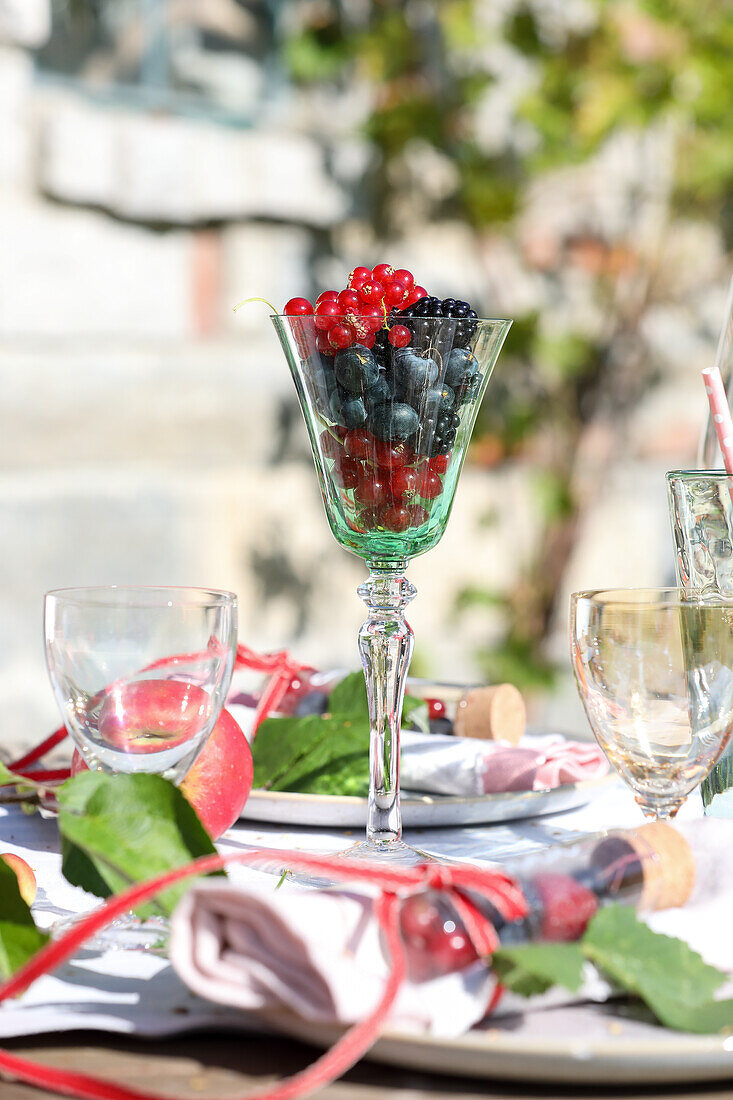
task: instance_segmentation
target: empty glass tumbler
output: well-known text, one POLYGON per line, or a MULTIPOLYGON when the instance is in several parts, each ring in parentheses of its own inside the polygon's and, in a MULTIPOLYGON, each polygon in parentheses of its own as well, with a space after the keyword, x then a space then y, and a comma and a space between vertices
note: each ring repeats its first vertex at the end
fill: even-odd
MULTIPOLYGON (((666 477, 675 550, 675 560, 678 583, 682 589, 696 589, 702 599, 733 598, 733 479, 723 470, 683 470, 669 472, 666 477)), ((733 746, 729 745, 701 786, 701 794, 705 813, 714 816, 733 817, 733 746)))

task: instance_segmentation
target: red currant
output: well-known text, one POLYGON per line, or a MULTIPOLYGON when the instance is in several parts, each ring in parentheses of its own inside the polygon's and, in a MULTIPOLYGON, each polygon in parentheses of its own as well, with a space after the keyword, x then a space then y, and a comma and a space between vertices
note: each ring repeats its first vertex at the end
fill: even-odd
POLYGON ((353 287, 355 281, 359 281, 364 282, 371 279, 372 273, 370 269, 364 266, 360 266, 353 269, 350 274, 347 281, 349 288, 353 287))
POLYGON ((344 322, 350 326, 354 332, 357 342, 362 343, 366 337, 373 336, 372 330, 366 320, 359 313, 350 313, 344 318, 344 322))
POLYGON ((384 292, 384 302, 389 307, 398 307, 402 305, 407 295, 407 291, 401 284, 392 282, 387 285, 384 292))
POLYGON ((358 342, 362 345, 368 349, 372 349, 374 345, 375 341, 375 334, 371 331, 366 337, 360 338, 358 342))
POLYGON ((412 291, 412 295, 414 295, 414 300, 418 300, 424 297, 427 297, 427 292, 425 288, 419 285, 415 285, 412 291))
POLYGON ((356 460, 346 457, 342 451, 334 466, 332 474, 334 481, 344 489, 353 489, 357 486, 364 475, 364 469, 361 463, 356 460))
POLYGON ((324 331, 330 328, 340 316, 342 311, 336 300, 327 299, 317 305, 315 313, 314 323, 317 331, 324 331))
POLYGON ((378 304, 381 300, 384 293, 384 288, 382 284, 375 281, 364 282, 358 292, 359 296, 364 303, 368 305, 378 304))
POLYGON ((362 305, 361 311, 361 316, 364 321, 369 327, 372 332, 376 333, 382 326, 384 322, 384 314, 382 309, 378 304, 372 305, 362 305))
POLYGON ((304 316, 313 314, 313 306, 307 299, 300 297, 296 297, 289 300, 284 307, 284 314, 290 316, 304 316))
POLYGON ((329 340, 327 331, 321 331, 316 333, 316 347, 319 352, 324 355, 331 356, 334 354, 334 350, 329 340))
POLYGON ((344 446, 346 453, 349 457, 364 461, 372 461, 372 457, 375 449, 375 441, 371 433, 363 429, 354 429, 346 433, 344 441, 344 446))
POLYGON ((411 504, 408 509, 411 519, 411 526, 417 527, 422 525, 428 521, 429 517, 429 511, 419 504, 411 504))
POLYGON ((336 301, 338 297, 338 292, 334 290, 328 290, 323 292, 317 297, 316 302, 316 306, 320 305, 324 301, 336 301))
POLYGON ((375 441, 373 449, 373 457, 377 465, 388 470, 395 469, 409 464, 413 458, 413 451, 405 444, 394 444, 384 441, 375 441))
POLYGON ((445 475, 450 464, 451 455, 439 454, 430 459, 429 466, 431 472, 440 475, 445 475))
POLYGON ((429 466, 424 472, 420 474, 417 487, 417 492, 422 499, 427 500, 432 500, 437 498, 442 493, 443 487, 442 482, 439 476, 429 470, 429 466))
POLYGON ((383 526, 394 532, 402 532, 408 529, 410 525, 410 515, 406 507, 397 504, 393 504, 382 509, 380 513, 380 519, 383 526))
POLYGON ((336 430, 338 426, 334 426, 331 430, 327 429, 322 432, 320 436, 321 450, 325 456, 338 461, 344 456, 343 446, 333 434, 336 430))
POLYGON ((389 482, 392 495, 396 500, 408 495, 411 497, 415 495, 415 491, 417 486, 418 476, 411 468, 403 466, 392 471, 389 482))
POLYGON ((329 340, 333 348, 338 349, 346 348, 352 345, 355 340, 355 335, 353 330, 349 325, 338 323, 329 328, 329 340))
POLYGON ((409 345, 411 338, 411 332, 405 325, 393 325, 389 332, 388 337, 389 343, 396 348, 403 348, 409 345))
POLYGON ((382 263, 374 267, 371 272, 371 276, 378 282, 386 284, 390 282, 393 278, 396 270, 389 264, 382 263))
POLYGON ((337 300, 342 309, 343 313, 347 313, 356 310, 360 307, 361 303, 359 296, 355 290, 351 289, 341 290, 338 296, 337 300))
POLYGON ((354 497, 360 503, 368 507, 378 507, 390 500, 390 488, 388 480, 382 480, 368 472, 361 480, 354 490, 354 497))
POLYGON ((414 278, 411 272, 406 269, 397 269, 392 277, 392 282, 401 283, 410 292, 414 286, 414 278))

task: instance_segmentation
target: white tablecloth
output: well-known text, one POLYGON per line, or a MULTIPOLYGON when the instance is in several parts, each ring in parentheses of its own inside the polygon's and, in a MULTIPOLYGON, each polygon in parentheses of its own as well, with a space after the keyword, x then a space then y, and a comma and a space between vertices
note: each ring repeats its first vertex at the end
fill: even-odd
MULTIPOLYGON (((0 1038, 77 1029, 91 1029, 130 1034, 160 1036, 202 1027, 252 1028, 253 1022, 240 1012, 214 1005, 189 994, 165 960, 138 952, 109 951, 103 954, 83 952, 54 973, 37 981, 20 999, 0 1005, 0 1038)), ((566 813, 496 826, 406 831, 405 841, 436 855, 480 861, 500 860, 607 828, 627 827, 639 824, 643 818, 627 789, 619 781, 598 793, 588 805, 566 813)), ((35 871, 40 891, 33 910, 37 923, 45 928, 57 921, 98 905, 97 899, 68 884, 61 875, 56 820, 51 816, 26 816, 17 807, 0 807, 0 852, 14 852, 23 857, 35 871)), ((336 852, 354 842, 354 832, 303 829, 282 832, 276 827, 240 822, 218 845, 224 853, 244 845, 336 852)), ((680 814, 687 819, 701 816, 700 798, 694 794, 680 814)), ((262 873, 236 866, 231 873, 241 879, 262 873)))

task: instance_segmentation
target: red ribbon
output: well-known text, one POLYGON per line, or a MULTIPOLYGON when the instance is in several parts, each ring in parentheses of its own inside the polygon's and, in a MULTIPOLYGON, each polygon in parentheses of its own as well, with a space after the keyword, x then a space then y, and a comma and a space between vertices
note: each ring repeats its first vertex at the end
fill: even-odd
MULTIPOLYGON (((294 680, 305 671, 313 671, 310 667, 292 659, 286 650, 265 654, 260 654, 244 645, 238 644, 234 668, 244 668, 269 674, 269 679, 259 700, 253 720, 254 731, 277 708, 294 680)), ((67 737, 67 729, 62 726, 23 756, 7 765, 11 771, 35 782, 53 784, 65 781, 70 777, 70 769, 58 769, 47 771, 38 770, 36 766, 43 756, 67 737)), ((143 672, 203 658, 210 650, 203 653, 183 654, 164 658, 148 666, 143 672)))
MULTIPOLYGON (((484 896, 507 922, 526 917, 527 905, 521 890, 511 878, 499 871, 465 866, 421 865, 415 868, 393 869, 373 862, 309 855, 302 852, 264 849, 254 852, 206 856, 134 886, 108 900, 59 939, 51 942, 0 987, 0 1002, 24 992, 35 980, 66 961, 92 936, 117 917, 175 883, 192 876, 221 869, 228 862, 251 864, 276 859, 294 870, 306 871, 345 882, 362 882, 381 885, 382 891, 374 903, 374 914, 383 933, 391 964, 389 976, 378 1004, 364 1019, 347 1031, 335 1045, 310 1066, 284 1081, 246 1095, 257 1100, 296 1100, 335 1080, 356 1063, 377 1039, 387 1015, 395 1001, 406 972, 406 960, 400 933, 400 908, 402 897, 428 888, 447 894, 458 909, 466 900, 464 891, 471 890, 484 896)), ((130 1089, 90 1075, 44 1066, 0 1049, 0 1072, 7 1077, 83 1100, 168 1100, 160 1094, 130 1089)), ((488 945, 499 943, 495 931, 486 918, 477 919, 478 911, 474 906, 473 917, 466 929, 478 954, 484 954, 488 945)))

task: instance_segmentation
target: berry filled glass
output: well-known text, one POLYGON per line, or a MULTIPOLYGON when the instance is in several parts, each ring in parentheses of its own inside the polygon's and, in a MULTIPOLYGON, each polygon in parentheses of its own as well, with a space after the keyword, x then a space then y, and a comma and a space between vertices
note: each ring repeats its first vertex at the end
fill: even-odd
POLYGON ((511 321, 478 319, 467 303, 428 298, 407 273, 380 265, 375 269, 356 268, 345 291, 322 294, 313 308, 304 298, 289 301, 284 314, 271 317, 290 367, 308 429, 328 521, 337 542, 365 560, 371 573, 358 590, 369 611, 359 635, 359 649, 365 674, 371 719, 370 786, 366 843, 359 845, 357 854, 411 863, 421 857, 402 843, 399 798, 399 738, 405 682, 413 645, 413 633, 405 618, 405 608, 417 592, 403 575, 409 560, 436 545, 445 530, 462 464, 481 401, 511 321))

